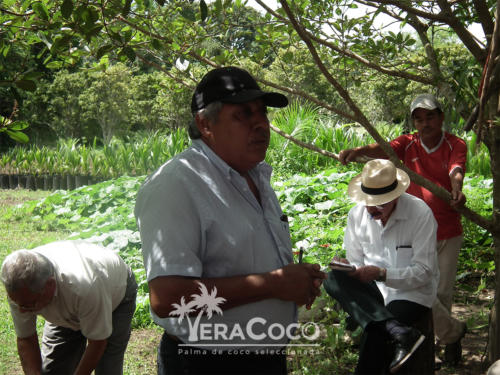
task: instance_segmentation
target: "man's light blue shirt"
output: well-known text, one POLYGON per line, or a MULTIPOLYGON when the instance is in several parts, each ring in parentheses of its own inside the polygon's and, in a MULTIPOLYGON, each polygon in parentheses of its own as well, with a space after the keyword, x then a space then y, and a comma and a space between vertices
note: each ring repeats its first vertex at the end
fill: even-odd
MULTIPOLYGON (((148 281, 160 276, 176 275, 200 278, 226 277, 266 272, 283 267, 293 261, 288 223, 285 218, 270 183, 272 168, 264 161, 248 172, 259 191, 261 203, 257 201, 244 178, 221 159, 202 140, 195 140, 190 148, 170 160, 148 177, 138 194, 135 213, 141 234, 143 256, 148 281)), ((295 321, 296 308, 294 303, 275 299, 269 299, 224 310, 221 316, 214 313, 210 319, 205 314, 200 321, 209 330, 220 324, 218 330, 226 326, 227 334, 217 336, 212 333, 205 336, 213 339, 197 342, 205 344, 265 344, 272 343, 279 347, 287 344, 287 337, 276 340, 271 339, 267 333, 269 326, 275 322, 285 327, 295 321), (243 339, 235 330, 238 324, 243 330, 243 339), (248 323, 253 324, 251 333, 245 330, 248 323), (225 337, 235 333, 230 341, 225 337), (253 332, 259 339, 249 337, 253 332)), ((161 319, 152 312, 154 320, 170 334, 193 346, 198 343, 188 341, 190 327, 195 321, 196 315, 182 318, 178 316, 161 319)))

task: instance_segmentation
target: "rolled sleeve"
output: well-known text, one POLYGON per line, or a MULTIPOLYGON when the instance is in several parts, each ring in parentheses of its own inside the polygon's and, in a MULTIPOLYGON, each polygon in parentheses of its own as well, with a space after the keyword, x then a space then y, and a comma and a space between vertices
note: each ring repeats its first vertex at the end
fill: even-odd
POLYGON ((136 206, 137 223, 141 234, 143 258, 148 281, 160 276, 175 275, 197 277, 202 275, 202 265, 198 251, 201 247, 202 235, 199 222, 200 214, 194 214, 195 208, 186 191, 188 188, 180 178, 168 179, 163 175, 159 175, 154 180, 142 189, 138 198, 136 206))
POLYGON ((31 336, 36 333, 36 320, 37 318, 35 313, 28 313, 30 312, 22 313, 20 312, 18 307, 16 306, 8 299, 10 309, 15 331, 18 338, 25 338, 31 336))

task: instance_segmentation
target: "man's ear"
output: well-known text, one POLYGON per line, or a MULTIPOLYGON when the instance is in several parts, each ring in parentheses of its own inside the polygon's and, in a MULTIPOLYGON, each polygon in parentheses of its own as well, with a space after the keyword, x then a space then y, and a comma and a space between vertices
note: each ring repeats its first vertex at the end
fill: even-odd
POLYGON ((210 137, 212 133, 211 128, 211 123, 206 117, 200 116, 198 113, 195 117, 195 123, 202 136, 203 139, 206 139, 210 137))

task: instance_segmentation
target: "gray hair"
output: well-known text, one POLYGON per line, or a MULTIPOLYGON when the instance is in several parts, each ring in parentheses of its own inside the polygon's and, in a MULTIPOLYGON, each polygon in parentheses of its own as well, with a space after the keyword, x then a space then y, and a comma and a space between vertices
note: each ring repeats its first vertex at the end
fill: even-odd
MULTIPOLYGON (((223 107, 223 103, 219 101, 216 101, 209 104, 204 108, 194 113, 194 117, 197 115, 204 118, 213 123, 217 122, 219 114, 223 107)), ((189 123, 188 132, 191 139, 197 139, 201 138, 201 134, 197 126, 195 119, 194 119, 189 123)))
POLYGON ((1 279, 6 289, 7 293, 13 293, 26 286, 31 292, 36 293, 42 291, 48 279, 54 275, 54 268, 51 262, 44 256, 36 252, 27 250, 18 250, 7 256, 2 264, 1 273, 1 279))

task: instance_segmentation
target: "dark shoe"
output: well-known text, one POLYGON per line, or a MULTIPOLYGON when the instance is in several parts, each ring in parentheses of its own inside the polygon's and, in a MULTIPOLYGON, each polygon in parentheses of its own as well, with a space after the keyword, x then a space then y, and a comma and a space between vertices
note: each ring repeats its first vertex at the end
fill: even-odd
POLYGON ((350 316, 348 316, 345 321, 346 323, 346 330, 354 332, 359 326, 355 319, 350 316))
POLYGON ((441 359, 440 359, 436 356, 435 358, 434 371, 437 371, 441 369, 442 365, 442 363, 441 359))
POLYGON ((408 333, 395 340, 395 352, 394 357, 390 365, 390 373, 396 373, 401 367, 410 357, 423 342, 425 340, 425 336, 421 334, 418 330, 412 328, 408 333))
POLYGON ((459 340, 456 342, 451 344, 447 344, 445 347, 444 356, 444 362, 448 365, 455 366, 461 361, 462 357, 462 353, 461 340, 459 340))
POLYGON ((467 327, 465 323, 463 326, 463 332, 458 340, 454 343, 445 345, 444 358, 445 363, 452 366, 456 366, 462 359, 462 351, 461 340, 467 332, 467 327))

